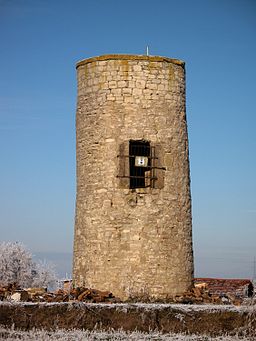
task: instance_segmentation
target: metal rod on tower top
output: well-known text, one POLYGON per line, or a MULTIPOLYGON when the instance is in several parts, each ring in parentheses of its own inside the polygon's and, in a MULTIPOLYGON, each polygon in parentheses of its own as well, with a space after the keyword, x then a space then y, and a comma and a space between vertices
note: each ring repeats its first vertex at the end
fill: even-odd
POLYGON ((149 46, 147 46, 146 49, 146 55, 149 56, 149 46))

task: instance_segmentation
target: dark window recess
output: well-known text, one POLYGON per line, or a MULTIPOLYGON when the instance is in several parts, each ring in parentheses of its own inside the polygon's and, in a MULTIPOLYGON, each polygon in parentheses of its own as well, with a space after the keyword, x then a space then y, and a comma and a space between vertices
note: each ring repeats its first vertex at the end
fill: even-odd
POLYGON ((166 167, 162 167, 159 157, 160 153, 160 149, 159 145, 150 145, 150 142, 143 140, 131 140, 126 142, 121 143, 119 149, 119 153, 117 156, 119 159, 119 173, 117 176, 120 180, 120 187, 133 189, 150 187, 151 188, 163 188, 163 171, 166 167))
POLYGON ((146 141, 137 141, 129 140, 129 153, 130 159, 129 157, 130 179, 130 189, 137 188, 146 188, 145 179, 145 172, 150 177, 149 171, 151 166, 150 149, 150 143, 146 141))

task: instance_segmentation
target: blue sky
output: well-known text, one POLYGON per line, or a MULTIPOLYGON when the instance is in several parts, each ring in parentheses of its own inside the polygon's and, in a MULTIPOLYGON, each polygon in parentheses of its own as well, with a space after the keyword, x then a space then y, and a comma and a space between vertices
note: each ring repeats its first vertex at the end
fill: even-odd
POLYGON ((0 194, 0 240, 21 241, 34 253, 72 253, 75 198, 75 154, 76 62, 92 56, 115 53, 144 54, 148 44, 151 54, 181 59, 186 62, 187 86, 187 114, 190 150, 192 197, 193 203, 193 229, 196 276, 253 277, 253 260, 256 255, 256 135, 255 89, 256 65, 256 0, 158 0, 107 0, 72 0, 0 0, 0 194))

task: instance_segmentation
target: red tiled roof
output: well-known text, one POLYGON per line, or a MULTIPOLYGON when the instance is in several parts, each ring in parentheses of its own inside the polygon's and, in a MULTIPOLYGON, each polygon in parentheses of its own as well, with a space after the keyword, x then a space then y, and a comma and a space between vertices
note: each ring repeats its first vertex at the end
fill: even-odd
POLYGON ((211 278, 195 278, 194 281, 195 284, 200 283, 205 283, 207 284, 207 288, 211 294, 215 294, 219 295, 230 294, 237 296, 247 296, 248 294, 248 288, 253 288, 253 285, 251 280, 247 279, 231 279, 211 278))

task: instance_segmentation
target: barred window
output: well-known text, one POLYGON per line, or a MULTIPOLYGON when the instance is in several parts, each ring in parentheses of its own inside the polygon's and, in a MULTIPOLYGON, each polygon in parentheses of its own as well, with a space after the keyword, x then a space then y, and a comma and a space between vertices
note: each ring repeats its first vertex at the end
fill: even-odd
POLYGON ((132 189, 141 188, 163 188, 163 171, 165 168, 161 166, 160 155, 160 150, 159 146, 153 145, 148 141, 144 140, 130 140, 120 145, 119 158, 119 173, 117 176, 120 181, 120 186, 123 188, 128 188, 132 189))

